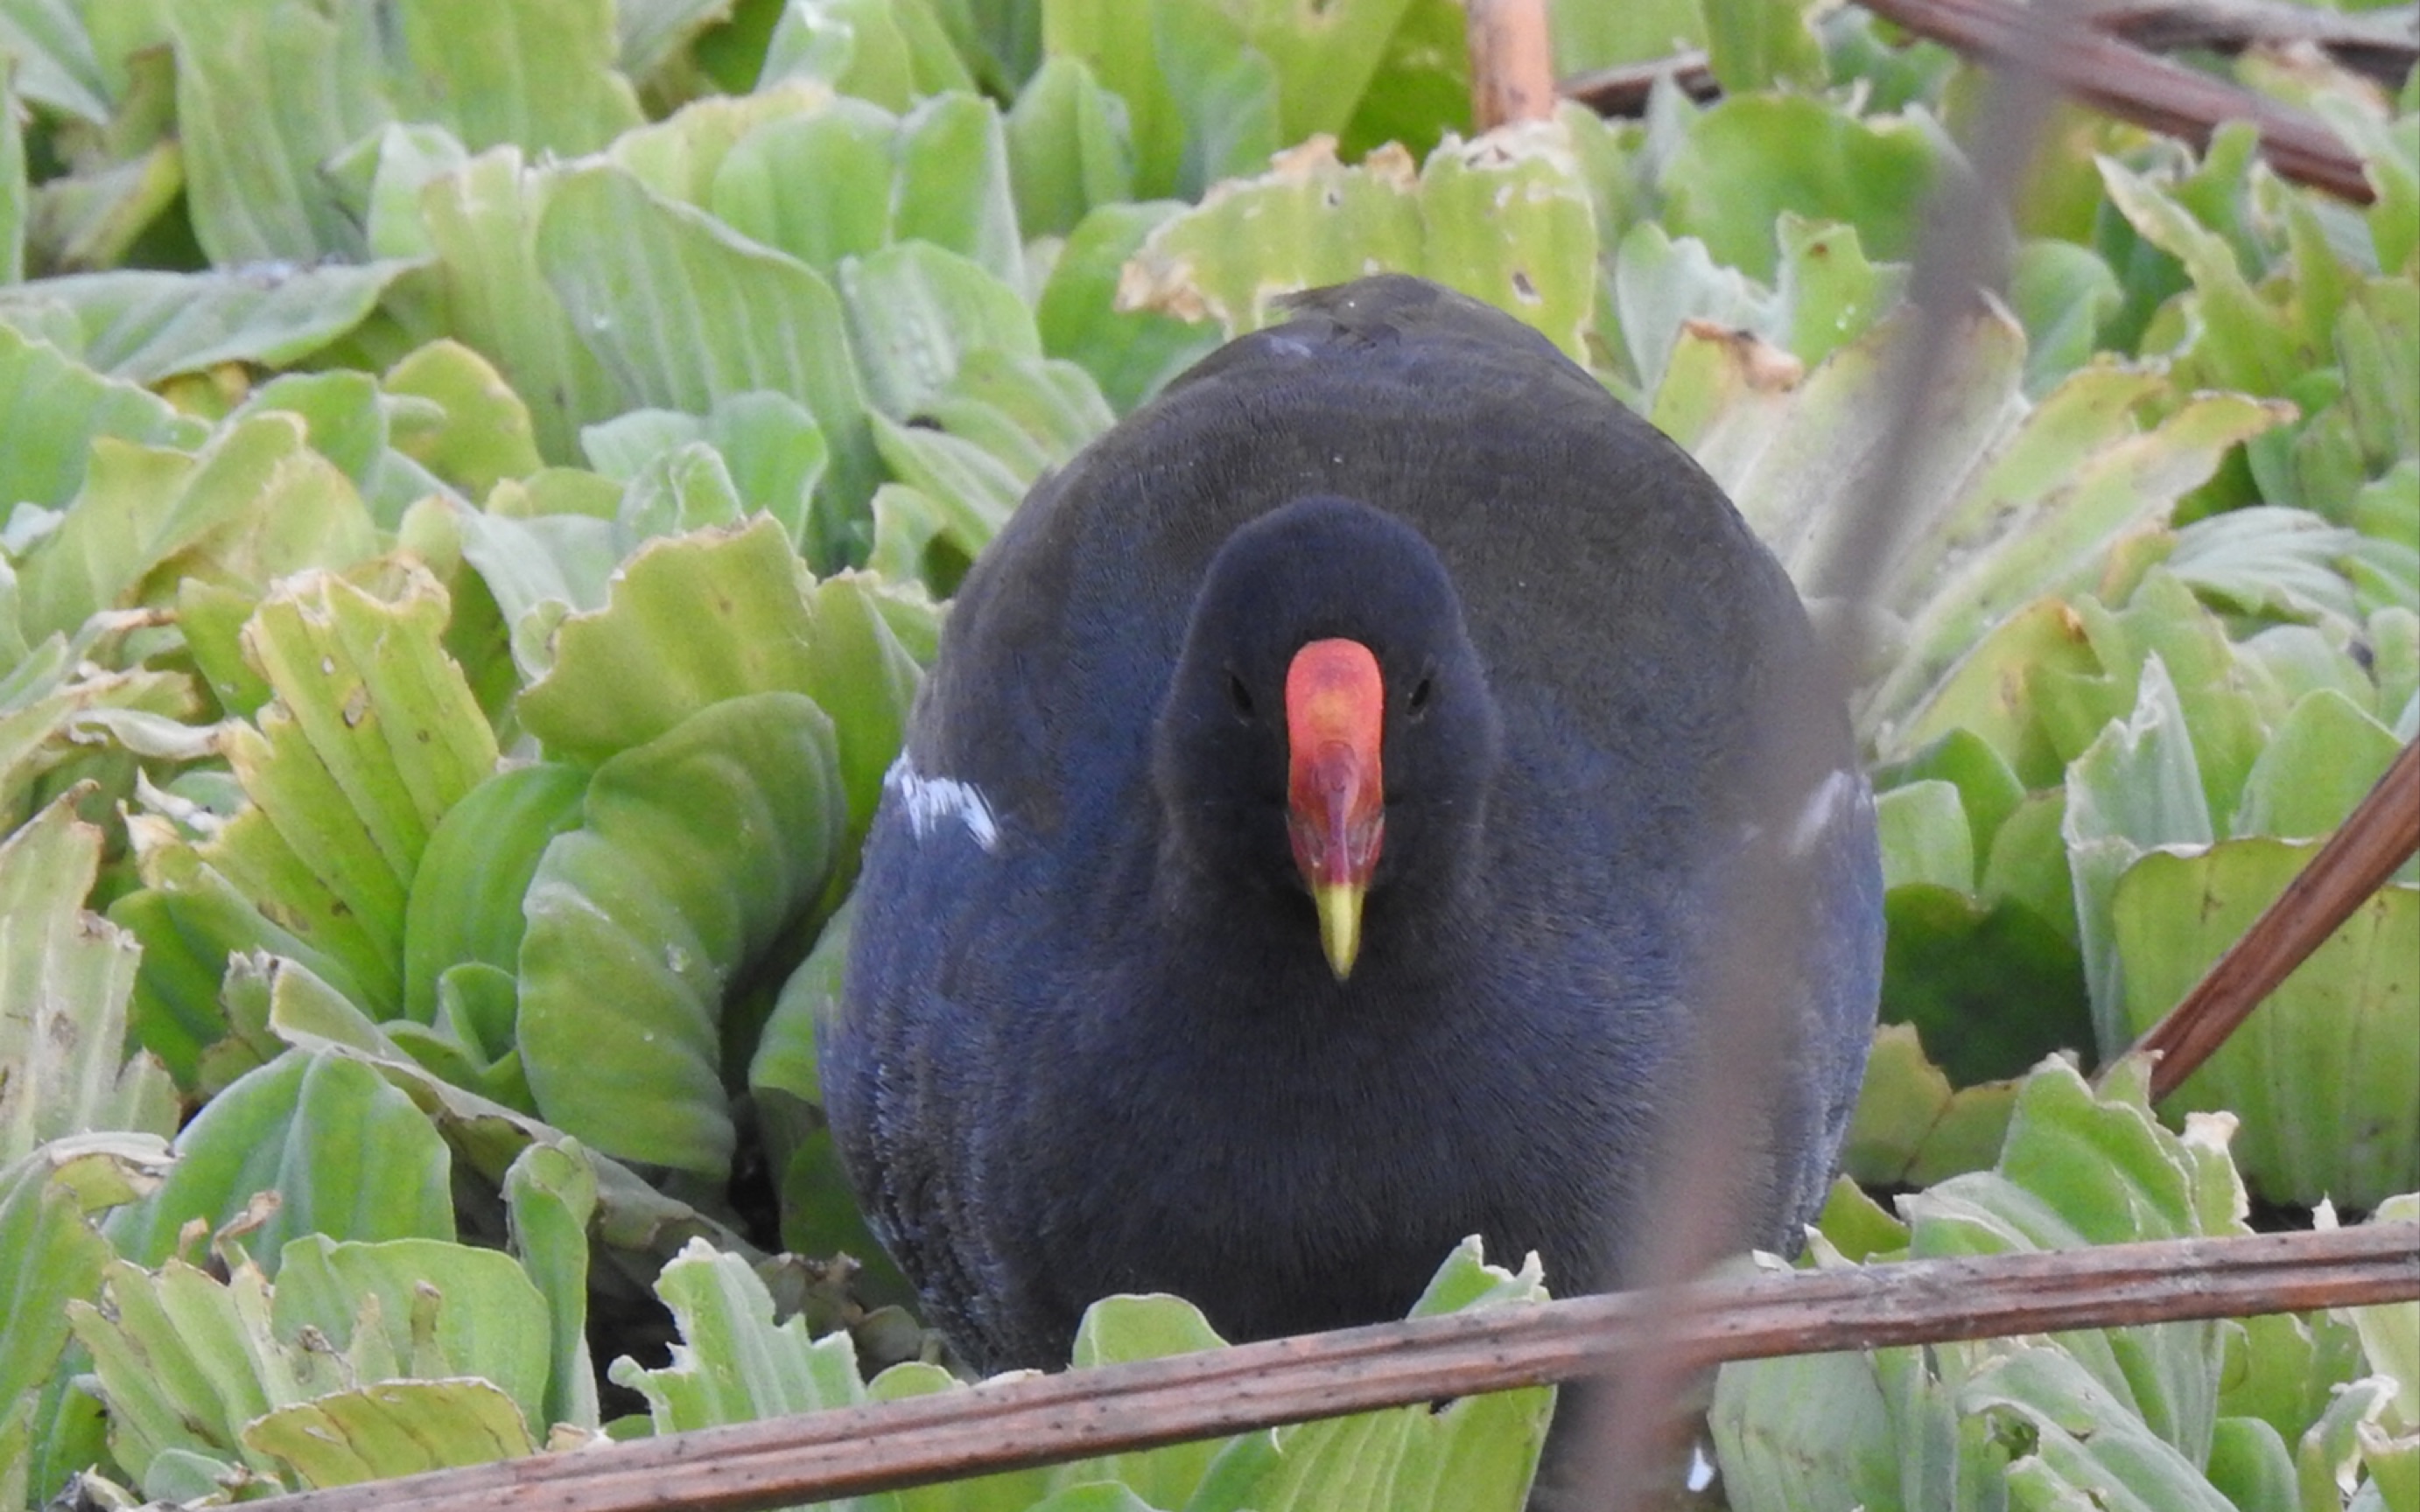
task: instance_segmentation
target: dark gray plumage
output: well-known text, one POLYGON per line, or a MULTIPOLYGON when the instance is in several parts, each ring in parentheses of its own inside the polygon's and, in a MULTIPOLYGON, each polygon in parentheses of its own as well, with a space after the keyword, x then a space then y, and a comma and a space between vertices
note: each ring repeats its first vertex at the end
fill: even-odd
MULTIPOLYGON (((1759 707, 1782 682, 1822 675, 1808 623, 1782 571, 1695 463, 1536 335, 1502 315, 1419 281, 1389 276, 1305 297, 1291 322, 1227 345, 1037 487, 964 581, 868 847, 844 999, 822 1046, 828 1110, 845 1164, 878 1232, 923 1293, 929 1317, 978 1367, 1062 1365, 1082 1307, 1113 1290, 1175 1290, 1236 1339, 1400 1317, 1456 1241, 1475 1231, 1508 1263, 1534 1247, 1563 1293, 1609 1285, 1692 1017, 1693 974, 1725 942, 1715 902, 1745 821, 1737 795, 1759 707), (1386 838, 1352 976, 1334 976, 1285 845, 1285 727, 1270 717, 1289 648, 1330 635, 1369 644, 1386 680, 1386 838)), ((1880 876, 1871 811, 1843 717, 1835 731, 1837 782, 1804 863, 1803 998, 1757 1191, 1758 1243, 1791 1246, 1827 1182, 1864 1061, 1880 978, 1880 876)))

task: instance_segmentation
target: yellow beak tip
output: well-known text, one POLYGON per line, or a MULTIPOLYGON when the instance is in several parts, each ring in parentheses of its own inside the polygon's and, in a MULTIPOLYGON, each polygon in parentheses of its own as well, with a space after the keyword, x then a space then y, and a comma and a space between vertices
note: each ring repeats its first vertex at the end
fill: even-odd
POLYGON ((1364 887, 1353 883, 1315 885, 1313 891, 1320 925, 1323 949, 1338 981, 1348 979, 1357 957, 1364 887))

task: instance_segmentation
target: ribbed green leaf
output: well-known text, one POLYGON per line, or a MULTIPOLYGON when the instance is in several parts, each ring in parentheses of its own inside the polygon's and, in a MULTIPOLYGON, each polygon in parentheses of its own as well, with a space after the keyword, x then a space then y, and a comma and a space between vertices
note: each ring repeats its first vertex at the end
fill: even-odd
POLYGON ((178 1252, 180 1227, 197 1219, 209 1233, 242 1215, 257 1194, 276 1193, 275 1206, 240 1234, 240 1242, 265 1267, 273 1267, 287 1240, 315 1233, 340 1239, 452 1238, 455 1232, 446 1147, 416 1107, 367 1068, 343 1058, 291 1052, 228 1086, 181 1130, 174 1144, 178 1162, 156 1192, 113 1215, 105 1228, 119 1256, 152 1266, 178 1252))
POLYGON ((324 1489, 522 1457, 537 1447, 512 1399, 484 1380, 437 1381, 409 1380, 384 1381, 281 1407, 245 1424, 240 1434, 246 1447, 287 1466, 305 1488, 324 1489))
POLYGON ((236 361, 273 367, 295 363, 329 346, 362 322, 391 285, 415 265, 399 260, 349 265, 247 269, 240 271, 181 273, 121 270, 80 274, 0 291, 0 321, 25 327, 65 316, 80 335, 79 355, 91 366, 109 376, 145 383, 236 361))
POLYGON ((571 171, 554 187, 537 228, 537 259, 581 339, 619 386, 622 409, 650 406, 704 414, 726 398, 761 389, 786 394, 808 407, 831 447, 831 470, 824 484, 845 500, 861 500, 872 493, 872 458, 860 389, 836 297, 822 277, 801 262, 749 242, 706 214, 651 193, 631 174, 610 166, 571 171))
POLYGON ((583 826, 551 842, 529 889, 520 966, 521 1061, 541 1112, 550 1121, 612 1155, 716 1174, 728 1165, 735 1136, 721 1074, 724 994, 822 892, 846 817, 829 718, 803 694, 776 692, 724 699, 600 764, 586 795, 583 826))

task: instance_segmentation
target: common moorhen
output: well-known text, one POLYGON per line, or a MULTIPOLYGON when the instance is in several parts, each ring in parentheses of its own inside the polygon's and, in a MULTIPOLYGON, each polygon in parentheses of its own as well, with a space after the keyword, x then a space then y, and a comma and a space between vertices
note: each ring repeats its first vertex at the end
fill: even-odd
MULTIPOLYGON (((1464 1235, 1513 1260, 1535 1248, 1559 1291, 1608 1286, 1697 1013, 1692 982, 1727 948, 1718 903, 1750 823, 1741 800, 1760 705, 1827 666, 1785 573, 1695 463, 1537 334, 1502 314, 1419 280, 1389 275, 1300 297, 1290 322, 1231 342, 1038 486, 964 579, 867 847, 844 994, 821 1048, 828 1115, 858 1195, 938 1327, 977 1368, 1062 1365, 1084 1306, 1113 1291, 1179 1292, 1234 1340, 1400 1318, 1464 1235)), ((1758 1244, 1790 1246, 1827 1184, 1866 1057, 1881 971, 1881 878, 1871 803, 1842 716, 1792 856, 1798 998, 1751 1195, 1758 1244)))

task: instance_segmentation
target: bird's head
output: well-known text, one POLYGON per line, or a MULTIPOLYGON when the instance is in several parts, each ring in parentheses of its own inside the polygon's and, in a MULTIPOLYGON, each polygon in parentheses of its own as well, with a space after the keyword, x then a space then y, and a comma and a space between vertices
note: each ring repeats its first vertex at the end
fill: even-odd
POLYGON ((1448 885, 1468 864, 1500 753, 1499 721, 1450 574, 1427 540, 1408 524, 1364 503, 1321 495, 1291 501, 1240 527, 1212 558, 1192 609, 1183 649, 1155 734, 1154 773, 1178 842, 1221 879, 1310 898, 1319 946, 1339 980, 1350 976, 1359 954, 1365 902, 1374 890, 1448 885))

